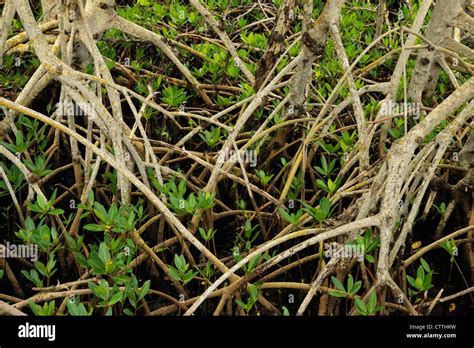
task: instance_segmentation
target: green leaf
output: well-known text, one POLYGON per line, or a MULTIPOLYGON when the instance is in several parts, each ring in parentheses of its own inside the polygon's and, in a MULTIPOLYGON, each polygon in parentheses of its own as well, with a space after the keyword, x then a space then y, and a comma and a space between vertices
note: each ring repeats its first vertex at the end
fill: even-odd
POLYGON ((348 293, 352 293, 353 285, 354 285, 354 281, 352 275, 349 274, 347 282, 347 291, 348 293))
POLYGON ((188 283, 194 278, 197 273, 198 272, 196 272, 189 271, 185 273, 182 278, 183 284, 187 284, 188 283))
MULTIPOLYGON (((105 266, 98 257, 97 254, 92 255, 91 253, 91 255, 87 261, 87 263, 92 269, 94 274, 98 275, 103 274, 105 274, 105 266)), ((82 254, 78 254, 76 255, 80 255, 82 254)))
POLYGON ((343 292, 336 290, 332 290, 328 291, 328 293, 329 295, 334 297, 343 298, 347 297, 347 294, 344 292, 343 292))
POLYGON ((108 282, 104 279, 101 279, 99 283, 99 286, 96 287, 96 293, 98 296, 99 297, 104 300, 107 300, 109 297, 110 290, 108 282))
POLYGON ((36 261, 35 264, 36 269, 44 276, 47 276, 48 273, 46 267, 42 262, 38 261, 36 261))
POLYGON ((43 284, 42 280, 39 279, 39 276, 37 271, 33 269, 29 272, 25 270, 22 270, 21 273, 37 287, 41 288, 42 286, 43 288, 43 284))
POLYGON ((329 188, 328 187, 324 181, 320 179, 317 179, 316 182, 317 182, 317 186, 322 189, 326 191, 326 192, 330 192, 329 188))
POLYGON ((111 299, 106 303, 109 305, 113 305, 120 301, 121 300, 123 296, 123 292, 119 291, 111 297, 111 299))
POLYGON ((347 292, 346 291, 343 284, 342 283, 339 279, 333 276, 332 275, 331 279, 333 283, 336 287, 339 290, 343 292, 347 292))
POLYGON ((317 166, 314 166, 314 168, 317 172, 323 176, 327 175, 326 174, 325 171, 321 168, 317 166))
POLYGON ((169 275, 173 278, 178 281, 181 281, 181 278, 180 274, 177 269, 171 266, 169 268, 169 275))
POLYGON ((60 209, 54 209, 50 210, 48 214, 51 215, 57 215, 64 214, 64 210, 60 209))
POLYGON ((321 162, 322 168, 324 171, 324 173, 327 173, 328 171, 328 167, 326 159, 324 155, 322 155, 321 158, 321 162))
POLYGON ((28 230, 32 230, 35 229, 35 225, 32 219, 30 218, 32 217, 27 217, 25 221, 25 225, 28 230))
POLYGON ((422 282, 425 276, 425 273, 423 267, 421 266, 419 266, 417 270, 417 281, 419 278, 422 282))
POLYGON ((186 192, 186 182, 185 180, 181 180, 178 186, 178 192, 182 197, 186 192))
POLYGON ((278 209, 281 215, 287 222, 291 222, 291 218, 289 213, 284 209, 282 208, 280 208, 278 209))
POLYGON ((152 281, 148 280, 142 285, 142 287, 139 293, 139 299, 145 298, 143 297, 148 294, 150 287, 151 282, 152 281))
POLYGON ((241 299, 236 299, 235 302, 241 307, 245 310, 247 310, 247 305, 240 300, 241 299))
POLYGON ((351 291, 350 290, 351 295, 355 295, 358 292, 362 285, 362 281, 359 281, 355 282, 354 286, 351 291))
POLYGON ((408 283, 409 281, 409 284, 415 288, 417 288, 416 282, 414 278, 408 275, 406 276, 408 283))
POLYGON ((377 296, 376 291, 373 291, 369 298, 368 303, 368 312, 371 313, 375 313, 376 305, 377 307, 377 296))
POLYGON ((89 206, 92 206, 94 204, 94 192, 92 190, 88 192, 87 197, 87 204, 88 202, 89 206))
POLYGON ((123 313, 127 315, 128 316, 134 316, 134 314, 129 308, 125 308, 124 310, 123 308, 123 313))
POLYGON ((432 272, 429 272, 424 279, 423 284, 423 290, 428 290, 434 286, 431 284, 432 276, 432 272))
POLYGON ((130 292, 128 295, 128 298, 131 305, 135 308, 137 307, 137 301, 138 303, 136 295, 134 292, 130 292))
POLYGON ((248 269, 250 273, 257 265, 261 258, 261 255, 258 255, 256 256, 250 260, 248 264, 248 269))
POLYGON ((321 222, 325 220, 326 216, 326 215, 322 210, 318 209, 316 209, 313 213, 313 215, 317 221, 321 222))
POLYGON ((44 213, 46 210, 46 202, 43 196, 42 195, 38 195, 37 197, 37 201, 38 205, 42 210, 44 213))
POLYGON ((68 311, 71 316, 86 316, 88 315, 87 311, 85 307, 82 303, 77 304, 69 299, 67 301, 67 305, 68 311))
POLYGON ((107 222, 108 218, 108 214, 106 210, 103 205, 97 202, 95 202, 94 214, 102 221, 105 222, 107 222))
POLYGON ((108 246, 104 243, 100 243, 98 254, 98 255, 100 259, 103 263, 104 265, 109 261, 111 257, 108 246))
POLYGON ((90 231, 99 232, 104 231, 104 230, 102 226, 97 224, 88 224, 83 227, 86 230, 90 231))
POLYGON ((423 284, 424 280, 422 278, 418 278, 417 276, 415 283, 415 287, 419 290, 423 290, 423 284))
POLYGON ((422 258, 420 258, 421 265, 422 265, 424 270, 428 273, 430 272, 430 268, 427 262, 422 258))
POLYGON ((331 179, 328 179, 327 186, 330 192, 333 193, 336 191, 337 187, 337 183, 332 181, 331 179))
POLYGON ((174 261, 176 268, 180 271, 184 271, 184 270, 186 263, 186 262, 183 255, 178 256, 176 253, 174 257, 174 261))
POLYGON ((362 300, 358 297, 355 300, 355 304, 358 311, 361 315, 366 315, 367 311, 367 310, 362 300))
POLYGON ((56 261, 54 259, 54 254, 50 254, 50 256, 47 264, 46 267, 48 274, 51 274, 54 269, 55 265, 56 265, 56 261))
POLYGON ((325 218, 328 217, 330 210, 331 203, 330 202, 328 198, 324 197, 319 201, 321 210, 324 214, 325 218))

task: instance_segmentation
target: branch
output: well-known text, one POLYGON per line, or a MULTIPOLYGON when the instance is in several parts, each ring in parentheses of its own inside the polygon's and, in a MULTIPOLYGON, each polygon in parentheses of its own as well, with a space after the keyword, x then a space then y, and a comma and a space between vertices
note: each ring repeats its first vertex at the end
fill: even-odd
POLYGON ((173 62, 195 90, 200 94, 207 106, 212 106, 213 104, 209 97, 189 70, 177 57, 170 47, 162 40, 161 36, 144 28, 117 15, 115 16, 112 24, 115 28, 135 37, 147 40, 153 43, 173 62))
POLYGON ((5 314, 13 316, 27 316, 26 314, 12 306, 0 300, 0 314, 5 314))

